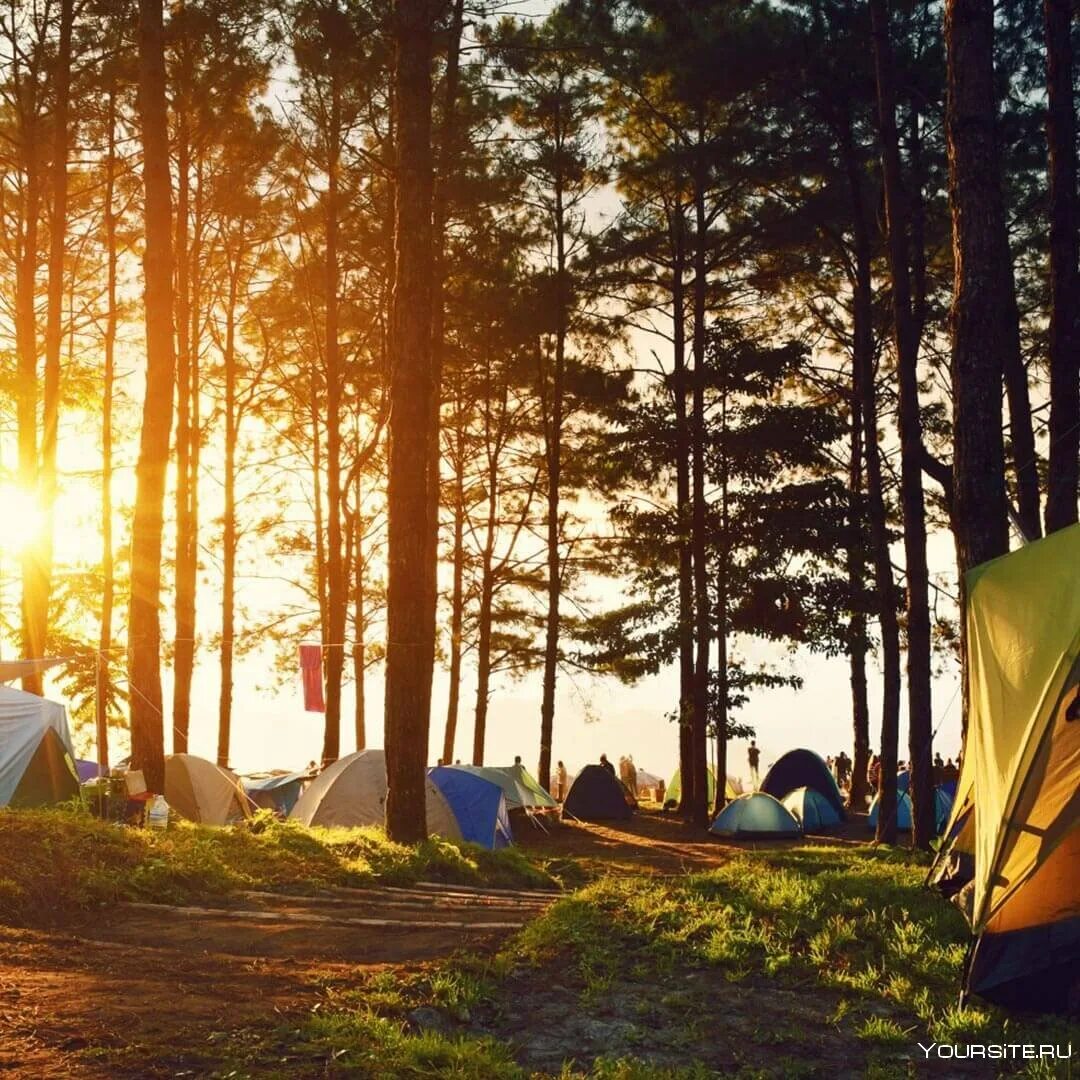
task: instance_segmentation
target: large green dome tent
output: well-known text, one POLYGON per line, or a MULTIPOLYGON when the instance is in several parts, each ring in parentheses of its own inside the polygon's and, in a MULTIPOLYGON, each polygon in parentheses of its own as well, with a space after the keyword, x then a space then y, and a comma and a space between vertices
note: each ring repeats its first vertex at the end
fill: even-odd
POLYGON ((1080 986, 1080 525, 1075 525, 970 570, 966 576, 969 710, 962 769, 943 847, 931 875, 945 894, 954 894, 970 920, 973 938, 965 970, 964 991, 1004 1005, 1058 1010, 1080 986))
POLYGON ((736 839, 756 840, 790 838, 797 838, 800 834, 799 824, 789 811, 776 799, 762 792, 752 792, 738 797, 726 805, 713 821, 709 831, 719 836, 736 839))

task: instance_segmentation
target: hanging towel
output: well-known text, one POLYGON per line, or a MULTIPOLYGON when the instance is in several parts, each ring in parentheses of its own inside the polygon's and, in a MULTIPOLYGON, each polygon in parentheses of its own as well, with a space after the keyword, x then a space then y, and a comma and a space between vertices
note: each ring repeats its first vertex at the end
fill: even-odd
POLYGON ((325 704, 323 694, 322 649, 321 645, 304 644, 300 646, 300 666, 304 697, 304 711, 325 713, 325 704))

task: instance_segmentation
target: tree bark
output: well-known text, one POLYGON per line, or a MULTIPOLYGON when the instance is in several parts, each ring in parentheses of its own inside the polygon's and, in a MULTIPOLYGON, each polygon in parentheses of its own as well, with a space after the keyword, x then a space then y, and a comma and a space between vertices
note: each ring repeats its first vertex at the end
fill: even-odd
POLYGON ((235 625, 235 575, 237 544, 236 482, 236 460, 239 426, 236 385, 235 322, 240 255, 236 265, 230 265, 223 357, 224 377, 224 412, 225 434, 223 469, 224 502, 222 524, 222 607, 219 712, 217 764, 223 768, 228 768, 230 751, 235 625))
POLYGON ((691 526, 695 604, 695 629, 696 647, 692 723, 692 820, 702 828, 708 825, 708 749, 707 745, 709 652, 711 633, 708 588, 706 499, 705 491, 705 353, 707 221, 706 217, 704 127, 702 122, 699 126, 694 179, 695 240, 694 253, 693 326, 693 354, 694 358, 692 410, 690 430, 692 449, 692 505, 691 526))
POLYGON ((892 278, 893 325, 899 387, 898 417, 901 448, 901 492, 906 570, 907 652, 910 783, 913 845, 926 850, 936 834, 932 752, 931 641, 924 491, 922 484, 923 445, 918 383, 920 329, 913 304, 909 258, 909 210, 902 174, 896 115, 896 89, 887 0, 870 0, 873 31, 889 264, 892 278))
POLYGON ((159 613, 161 582, 163 512, 170 439, 175 362, 173 348, 171 204, 162 0, 139 0, 139 109, 144 158, 145 220, 144 289, 146 332, 146 379, 131 542, 131 595, 128 624, 132 767, 143 771, 149 790, 160 792, 164 785, 164 755, 160 658, 161 636, 159 613))
POLYGON ((194 482, 191 465, 192 424, 191 323, 189 242, 191 144, 187 98, 191 77, 188 43, 182 39, 177 46, 182 51, 180 82, 176 98, 177 203, 175 229, 177 365, 176 506, 175 625, 173 711, 173 748, 176 753, 187 753, 192 679, 194 664, 195 600, 197 572, 197 542, 192 517, 192 486, 194 482))
POLYGON ((451 612, 450 617, 450 655, 448 700, 442 759, 447 764, 454 760, 454 748, 460 703, 462 655, 462 634, 464 610, 464 526, 465 522, 464 485, 465 452, 460 400, 455 434, 452 558, 451 612))
POLYGON ((842 148, 852 201, 852 224, 855 253, 853 328, 854 333, 853 378, 856 399, 860 402, 866 470, 866 506, 870 528, 872 553, 878 602, 884 673, 881 732, 881 771, 876 838, 881 843, 896 844, 896 790, 901 682, 900 642, 878 439, 877 400, 875 382, 872 273, 872 251, 865 195, 862 188, 861 167, 849 130, 845 131, 842 148))
POLYGON ((341 94, 340 75, 336 64, 332 63, 331 104, 329 121, 328 184, 325 199, 326 258, 325 299, 326 404, 327 572, 327 642, 325 646, 326 708, 322 760, 324 765, 336 761, 340 754, 341 693, 344 668, 345 632, 348 600, 343 558, 341 466, 342 449, 341 428, 341 411, 344 376, 340 358, 339 338, 339 174, 341 150, 341 94))
POLYGON ((108 125, 103 220, 106 250, 106 320, 103 338, 102 437, 102 495, 101 518, 102 556, 102 594, 98 652, 95 667, 95 722, 99 769, 104 775, 109 769, 108 734, 108 706, 111 692, 109 663, 112 645, 112 624, 115 586, 112 489, 113 469, 113 413, 115 378, 115 346, 118 320, 117 297, 117 271, 118 257, 115 208, 117 89, 115 74, 110 72, 107 121, 108 125))
POLYGON ((1077 499, 1080 482, 1080 292, 1078 282, 1076 121, 1073 96, 1073 60, 1070 34, 1072 5, 1068 0, 1044 0, 1048 101, 1047 121, 1048 167, 1050 194, 1050 280, 1051 284, 1049 461, 1045 521, 1048 534, 1078 521, 1077 499))
POLYGON ((946 120, 955 274, 952 313, 952 367, 954 444, 952 517, 961 581, 962 611, 966 595, 963 575, 972 567, 1009 550, 1002 428, 1001 384, 1014 330, 1007 287, 1001 261, 1008 250, 996 124, 993 57, 993 0, 946 0, 945 13, 948 86, 946 120))
POLYGON ((68 190, 69 112, 73 15, 73 0, 60 0, 57 53, 54 83, 54 126, 51 169, 52 198, 48 271, 40 488, 40 501, 44 520, 35 560, 34 584, 36 595, 32 616, 36 621, 31 636, 44 647, 47 641, 52 578, 54 512, 57 493, 57 456, 61 385, 61 351, 63 334, 64 268, 68 220, 68 190))
MULTIPOLYGON (((433 200, 433 294, 432 361, 436 385, 441 385, 444 362, 445 332, 446 227, 450 212, 449 181, 453 174, 457 143, 457 103, 460 79, 460 54, 464 15, 464 0, 453 0, 447 43, 442 112, 438 141, 438 155, 433 200)), ((455 499, 453 533, 453 578, 451 604, 449 694, 442 760, 452 761, 460 696, 462 597, 463 568, 462 561, 463 522, 461 492, 463 462, 459 455, 455 468, 455 499)), ((432 527, 438 532, 441 492, 441 465, 440 442, 436 440, 433 447, 431 494, 432 527)), ((429 590, 437 605, 437 580, 429 582, 429 590)), ((460 425, 458 429, 460 451, 460 425)))
POLYGON ((865 512, 863 488, 862 415, 857 367, 853 362, 851 405, 849 486, 849 534, 847 554, 848 585, 852 600, 848 628, 848 644, 852 695, 853 755, 848 804, 851 809, 861 812, 866 809, 870 750, 868 689, 866 670, 866 655, 868 650, 867 619, 863 598, 866 590, 865 529, 865 512))
MULTIPOLYGON (((19 126, 25 165, 25 174, 20 242, 15 270, 16 413, 18 436, 18 468, 19 486, 25 497, 36 504, 38 483, 37 408, 38 378, 37 369, 38 347, 36 304, 39 256, 38 233, 41 208, 41 180, 37 133, 35 82, 31 80, 29 99, 22 107, 19 126)), ((22 651, 25 658, 43 657, 45 643, 40 633, 38 565, 32 544, 20 553, 22 581, 21 608, 22 651)), ((34 672, 22 678, 23 690, 41 695, 42 675, 34 672)))
POLYGON ((366 749, 366 704, 365 685, 366 663, 365 562, 363 539, 362 486, 360 470, 356 470, 355 491, 356 510, 354 532, 354 636, 352 652, 355 694, 354 724, 357 751, 366 749))
POLYGON ((439 391, 432 361, 433 250, 432 237, 432 100, 433 10, 428 0, 394 0, 395 59, 396 161, 394 282, 388 342, 391 361, 388 504, 388 582, 385 720, 388 791, 386 809, 387 832, 396 842, 417 842, 426 836, 425 781, 435 640, 434 604, 429 594, 437 555, 437 532, 431 517, 432 441, 438 439, 439 391))
POLYGON ((692 727, 694 691, 694 666, 693 554, 691 536, 691 493, 690 488, 691 450, 686 398, 687 388, 685 325, 685 296, 686 236, 684 211, 680 203, 675 209, 672 222, 672 251, 673 380, 675 427, 676 506, 678 528, 679 590, 679 662, 680 684, 678 719, 679 725, 679 761, 680 777, 685 778, 681 786, 678 812, 684 816, 691 817, 693 788, 689 778, 693 775, 692 727))

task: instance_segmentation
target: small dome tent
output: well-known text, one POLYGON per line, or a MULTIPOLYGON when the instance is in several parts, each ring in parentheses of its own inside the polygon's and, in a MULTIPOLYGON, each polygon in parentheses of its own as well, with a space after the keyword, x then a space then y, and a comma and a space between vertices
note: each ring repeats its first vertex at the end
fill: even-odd
POLYGON ((841 825, 841 819, 835 808, 824 796, 814 789, 806 787, 801 787, 789 793, 783 800, 783 805, 800 824, 804 833, 814 833, 827 831, 841 825))
MULTIPOLYGON (((308 826, 364 827, 384 824, 387 783, 384 750, 374 749, 356 752, 341 758, 327 767, 314 779, 295 804, 290 816, 308 826)), ((461 839, 460 827, 444 796, 429 777, 426 782, 426 810, 428 832, 452 839, 461 839)))
MULTIPOLYGON (((681 797, 681 770, 676 769, 666 790, 665 802, 673 800, 677 802, 681 797)), ((743 793, 742 784, 737 778, 727 776, 725 786, 725 795, 727 799, 734 799, 743 793)), ((714 771, 710 768, 707 772, 707 782, 708 802, 711 807, 715 801, 716 783, 714 771)))
POLYGON ((796 838, 801 834, 799 824, 789 811, 775 798, 761 792, 752 792, 738 797, 726 805, 713 821, 709 831, 723 837, 738 839, 763 839, 796 838))
POLYGON ((761 785, 761 791, 782 801, 789 793, 801 787, 807 787, 816 790, 833 806, 842 821, 846 819, 842 797, 832 774, 820 756, 807 749, 794 749, 784 754, 771 766, 761 785))
POLYGON ((429 777, 442 794, 458 822, 462 839, 492 850, 505 847, 512 843, 512 832, 504 793, 498 784, 464 770, 451 767, 437 767, 429 771, 429 777))
POLYGON ((576 777, 563 804, 563 814, 586 821, 620 820, 633 816, 636 801, 625 785, 600 764, 585 765, 576 777))
POLYGON ((558 803, 549 793, 545 791, 523 765, 517 764, 504 767, 463 765, 444 766, 479 776, 496 784, 504 791, 508 811, 522 810, 533 811, 557 809, 558 803))
MULTIPOLYGON (((952 800, 940 786, 934 789, 935 803, 935 832, 940 835, 944 830, 952 810, 952 800)), ((905 790, 897 794, 897 830, 902 831, 910 831, 912 827, 912 806, 909 792, 905 790)), ((876 795, 871 804, 867 821, 868 827, 876 830, 879 814, 879 804, 880 796, 876 795)))
POLYGON ((66 711, 62 705, 7 686, 0 686, 0 806, 36 806, 63 801, 79 794, 79 782, 73 757, 66 711))
POLYGON ((165 798, 171 808, 183 817, 196 823, 221 826, 251 817, 251 805, 236 775, 208 760, 192 754, 172 754, 165 759, 165 798))

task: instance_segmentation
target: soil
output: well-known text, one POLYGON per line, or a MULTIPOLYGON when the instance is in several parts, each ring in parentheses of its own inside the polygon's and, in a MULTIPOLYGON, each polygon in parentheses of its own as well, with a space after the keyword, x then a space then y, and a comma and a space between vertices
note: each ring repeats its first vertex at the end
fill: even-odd
MULTIPOLYGON (((130 904, 86 914, 56 930, 0 928, 0 1075, 16 1077, 170 1077, 211 1075, 217 1045, 276 1027, 313 1009, 328 983, 354 983, 360 973, 389 966, 411 970, 462 949, 489 954, 553 899, 546 894, 425 886, 409 889, 331 890, 314 898, 251 892, 214 906, 184 908, 130 904)), ((661 1026, 677 1016, 681 987, 655 988, 654 1003, 668 994, 676 1011, 642 1012, 642 988, 618 988, 594 1010, 585 1011, 571 990, 549 985, 534 999, 525 993, 509 997, 529 1006, 487 1027, 479 1016, 473 1028, 512 1041, 523 1065, 556 1071, 568 1047, 585 1058, 617 1049, 644 1054, 660 1064, 686 1059, 687 1048, 651 1038, 651 1050, 642 1046, 642 1031, 660 1036, 661 1026)), ((719 865, 744 846, 707 839, 672 815, 645 813, 617 826, 570 824, 519 830, 520 846, 554 860, 574 858, 595 869, 671 874, 719 865)), ((739 1064, 740 1053, 714 1040, 709 1065, 726 1070, 739 1064)), ((773 997, 777 1011, 802 1024, 792 1003, 773 997)), ((866 838, 867 832, 852 825, 849 843, 866 838)), ((752 1022, 769 1024, 771 1004, 752 1022)), ((808 1026, 821 1024, 820 1001, 808 1026)))

